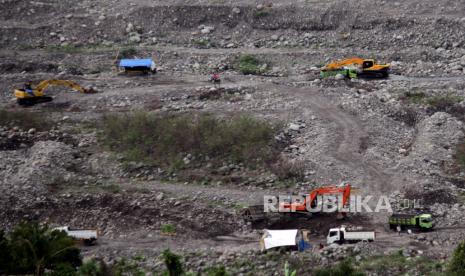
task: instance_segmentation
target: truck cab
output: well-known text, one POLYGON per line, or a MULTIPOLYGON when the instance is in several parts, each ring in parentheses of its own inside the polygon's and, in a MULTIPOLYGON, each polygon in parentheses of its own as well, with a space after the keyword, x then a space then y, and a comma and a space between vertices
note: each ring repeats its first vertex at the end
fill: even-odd
POLYGON ((342 241, 343 239, 344 234, 343 233, 339 228, 333 228, 329 230, 327 238, 327 244, 338 243, 342 241))
POLYGON ((416 217, 417 223, 418 226, 422 229, 431 229, 433 226, 433 222, 432 215, 430 214, 422 214, 416 217))

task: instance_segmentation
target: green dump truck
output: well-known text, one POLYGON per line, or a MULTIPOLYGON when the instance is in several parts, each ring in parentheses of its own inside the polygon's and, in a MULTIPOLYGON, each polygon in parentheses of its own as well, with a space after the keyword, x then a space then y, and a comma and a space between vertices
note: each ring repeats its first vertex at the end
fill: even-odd
POLYGON ((423 214, 392 214, 389 218, 389 224, 391 229, 396 229, 398 225, 403 229, 414 229, 414 228, 422 230, 429 230, 433 228, 433 222, 431 214, 421 213, 423 214))

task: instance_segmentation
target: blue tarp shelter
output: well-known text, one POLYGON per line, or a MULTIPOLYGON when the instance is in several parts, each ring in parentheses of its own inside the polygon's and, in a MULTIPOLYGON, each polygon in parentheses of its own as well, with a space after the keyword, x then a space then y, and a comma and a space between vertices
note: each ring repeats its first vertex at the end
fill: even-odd
POLYGON ((150 69, 154 63, 151 59, 121 59, 119 65, 120 67, 132 69, 130 68, 139 68, 143 67, 148 68, 150 69))

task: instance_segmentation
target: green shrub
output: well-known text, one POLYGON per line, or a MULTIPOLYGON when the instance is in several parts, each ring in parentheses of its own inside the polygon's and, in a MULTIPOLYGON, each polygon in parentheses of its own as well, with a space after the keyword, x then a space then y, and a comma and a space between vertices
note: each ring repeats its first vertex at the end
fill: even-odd
POLYGON ((292 162, 290 160, 286 159, 279 159, 278 161, 270 166, 270 170, 278 177, 278 179, 282 181, 286 180, 299 181, 303 181, 305 177, 305 166, 303 162, 296 161, 292 162))
POLYGON ((228 276, 229 274, 227 272, 225 267, 223 266, 216 266, 218 267, 214 267, 207 269, 206 268, 205 275, 210 276, 228 276))
POLYGON ((315 273, 316 276, 363 276, 364 274, 362 273, 357 271, 352 265, 350 261, 346 260, 346 261, 341 262, 337 265, 335 267, 331 267, 317 270, 315 273))
POLYGON ((16 126, 24 130, 28 130, 29 129, 34 128, 41 131, 49 130, 53 125, 53 124, 49 117, 42 113, 23 110, 19 111, 11 111, 0 109, 0 126, 8 127, 12 127, 16 126))
POLYGON ((24 223, 19 225, 6 237, 1 237, 0 246, 8 249, 6 256, 4 251, 0 266, 7 274, 29 274, 42 275, 45 269, 55 270, 69 273, 70 267, 74 269, 81 264, 80 250, 74 246, 74 242, 64 231, 52 231, 46 226, 41 226, 36 223, 28 224, 24 223))
POLYGON ((414 103, 419 104, 423 102, 426 97, 426 94, 423 92, 405 92, 403 98, 408 101, 414 103))
POLYGON ((257 18, 259 18, 267 16, 269 13, 268 11, 264 10, 256 10, 254 13, 254 17, 257 18))
POLYGON ((181 257, 173 253, 168 249, 167 249, 162 252, 162 257, 164 261, 167 270, 164 275, 173 276, 179 276, 183 275, 184 271, 183 266, 181 261, 181 257))
POLYGON ((119 116, 115 115, 105 116, 103 121, 101 141, 115 151, 123 153, 128 161, 144 162, 148 164, 174 169, 182 169, 189 165, 182 161, 189 154, 196 158, 196 166, 205 161, 219 166, 226 162, 242 162, 248 166, 256 166, 277 157, 277 152, 274 146, 274 138, 279 126, 245 116, 239 116, 228 119, 221 119, 208 115, 202 115, 195 117, 184 115, 161 116, 142 112, 119 116))
POLYGON ((134 276, 145 276, 146 274, 139 266, 139 264, 133 260, 128 260, 124 258, 123 258, 117 262, 112 268, 112 274, 110 275, 121 276, 129 275, 134 276))
POLYGON ((465 241, 462 241, 457 247, 454 252, 453 256, 448 268, 448 274, 453 276, 457 275, 465 275, 465 241))
POLYGON ((262 73, 263 73, 263 71, 260 66, 261 66, 261 62, 255 57, 252 55, 243 55, 239 57, 238 62, 239 71, 243 74, 246 75, 258 75, 262 73))
POLYGON ((121 49, 119 53, 119 58, 132 58, 137 55, 137 50, 135 48, 131 47, 127 47, 122 49, 121 49))
POLYGON ((161 226, 161 233, 166 234, 174 234, 176 231, 176 227, 174 225, 170 224, 165 224, 161 226))
POLYGON ((287 261, 286 260, 284 267, 284 276, 296 276, 297 273, 296 270, 291 271, 289 267, 289 265, 287 261))
POLYGON ((105 266, 101 261, 100 263, 95 260, 91 260, 86 262, 79 268, 78 273, 79 276, 102 276, 106 275, 105 270, 105 266))
POLYGON ((202 48, 208 47, 210 43, 208 40, 202 39, 196 39, 192 41, 194 45, 195 45, 202 48))
POLYGON ((112 270, 114 275, 117 276, 129 275, 136 276, 144 276, 146 275, 143 269, 140 268, 138 262, 134 261, 135 260, 130 260, 123 258, 114 265, 112 270))
POLYGON ((76 269, 72 265, 65 263, 66 264, 60 263, 55 267, 53 271, 46 273, 47 276, 77 276, 76 269))

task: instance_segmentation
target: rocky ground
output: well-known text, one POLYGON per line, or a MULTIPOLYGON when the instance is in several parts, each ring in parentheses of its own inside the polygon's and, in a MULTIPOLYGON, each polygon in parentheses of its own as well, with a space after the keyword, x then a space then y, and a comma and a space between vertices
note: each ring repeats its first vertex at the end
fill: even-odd
POLYGON ((0 125, 0 219, 2 228, 9 229, 22 220, 37 220, 54 225, 99 228, 103 235, 97 246, 82 249, 86 257, 100 257, 110 264, 121 257, 132 258, 148 271, 162 271, 159 253, 167 247, 184 256, 187 267, 193 271, 223 263, 233 274, 280 275, 285 259, 305 273, 307 264, 326 266, 346 256, 353 256, 357 262, 403 249, 405 257, 425 256, 439 261, 447 259, 456 244, 465 238, 462 217, 465 211, 465 172, 460 164, 456 146, 464 142, 465 75, 465 4, 458 1, 409 0, 400 2, 382 0, 332 1, 118 1, 39 1, 0 0, 0 106, 8 112, 29 111, 44 119, 39 125, 11 122, 0 125), (98 124, 107 113, 119 114, 141 110, 164 114, 208 112, 220 116, 247 114, 269 121, 282 123, 285 127, 280 136, 287 144, 281 155, 303 166, 304 180, 283 184, 276 175, 261 171, 253 173, 234 164, 225 164, 221 169, 223 182, 180 181, 175 177, 161 180, 157 172, 143 164, 122 162, 122 156, 100 145, 98 124), (366 245, 349 245, 312 252, 259 252, 258 238, 263 228, 310 228, 315 244, 323 243, 328 229, 341 223, 332 219, 287 221, 272 225, 248 225, 238 214, 243 206, 260 202, 265 194, 304 192, 321 185, 350 182, 364 194, 387 195, 394 204, 406 199, 420 199, 423 206, 435 216, 436 231, 398 236, 387 228, 387 214, 353 216, 343 223, 375 229, 380 233, 379 241, 366 245), (391 63, 391 77, 383 80, 319 79, 319 68, 330 60, 357 55, 391 63), (12 91, 28 80, 35 82, 48 78, 71 79, 85 86, 95 86, 100 92, 86 95, 51 87, 47 92, 55 101, 26 108, 17 106, 12 91), (157 75, 127 76, 117 73, 116 59, 125 56, 152 57, 160 67, 157 75), (239 73, 236 60, 243 54, 251 54, 261 60, 264 73, 260 77, 239 73), (207 80, 212 70, 220 70, 223 81, 220 88, 214 88, 207 80), (176 226, 176 235, 167 235, 160 230, 166 223, 176 226))

